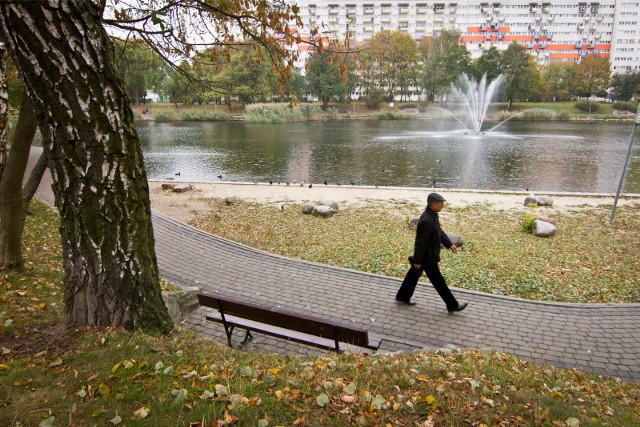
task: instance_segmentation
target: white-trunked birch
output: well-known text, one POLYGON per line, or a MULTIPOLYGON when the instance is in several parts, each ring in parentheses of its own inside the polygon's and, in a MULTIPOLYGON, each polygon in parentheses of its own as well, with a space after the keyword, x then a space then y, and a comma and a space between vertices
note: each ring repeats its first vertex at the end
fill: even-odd
POLYGON ((100 12, 95 2, 80 0, 50 0, 36 2, 0 1, 0 36, 15 63, 33 101, 46 155, 53 179, 53 189, 61 219, 65 290, 65 320, 67 325, 120 326, 130 329, 140 328, 165 332, 173 326, 161 296, 151 220, 148 186, 132 112, 120 78, 114 66, 112 45, 101 23, 100 12))

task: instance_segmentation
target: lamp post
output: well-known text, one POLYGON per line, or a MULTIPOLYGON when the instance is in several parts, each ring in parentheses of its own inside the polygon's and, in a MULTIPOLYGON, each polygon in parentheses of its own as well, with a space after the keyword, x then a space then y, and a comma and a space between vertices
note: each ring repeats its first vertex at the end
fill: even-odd
POLYGON ((626 170, 630 156, 634 140, 636 127, 640 122, 640 104, 639 104, 635 120, 632 129, 630 139, 626 156, 620 179, 613 206, 608 225, 612 225, 616 209, 617 204, 623 183, 626 170))

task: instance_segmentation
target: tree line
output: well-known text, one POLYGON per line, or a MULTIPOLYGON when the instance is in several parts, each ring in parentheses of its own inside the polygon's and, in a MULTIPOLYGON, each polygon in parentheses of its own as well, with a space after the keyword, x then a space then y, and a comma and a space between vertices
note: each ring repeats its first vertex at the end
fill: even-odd
MULTIPOLYGON (((490 82, 501 74, 505 77, 498 96, 504 102, 521 101, 560 101, 594 96, 626 101, 633 99, 640 89, 640 73, 615 74, 611 80, 609 59, 593 54, 585 56, 579 64, 572 62, 551 63, 541 67, 523 46, 515 42, 502 51, 493 46, 474 59, 464 45, 459 43, 459 33, 445 30, 435 38, 416 41, 409 35, 398 31, 381 31, 362 45, 356 47, 340 46, 313 51, 307 59, 304 74, 294 69, 288 82, 289 93, 302 100, 310 96, 322 101, 324 108, 332 101, 347 101, 354 97, 365 100, 373 109, 382 101, 425 99, 432 102, 445 100, 451 84, 463 73, 478 80, 485 74, 490 82)), ((237 49, 229 56, 221 58, 214 49, 202 50, 192 61, 179 64, 180 73, 172 70, 142 43, 125 45, 116 40, 116 47, 121 51, 120 70, 130 97, 137 102, 142 102, 147 89, 163 95, 168 101, 175 103, 197 103, 217 101, 226 103, 230 109, 232 100, 245 104, 272 100, 277 92, 273 69, 259 60, 264 53, 259 49, 237 49)))

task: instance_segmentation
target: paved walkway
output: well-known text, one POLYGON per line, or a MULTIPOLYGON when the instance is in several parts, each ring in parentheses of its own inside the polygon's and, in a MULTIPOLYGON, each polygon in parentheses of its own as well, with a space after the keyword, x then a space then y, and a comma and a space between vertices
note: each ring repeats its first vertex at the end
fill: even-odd
MULTIPOLYGON (((412 306, 400 305, 393 300, 399 284, 399 279, 370 274, 277 256, 241 245, 200 231, 157 212, 153 212, 157 258, 162 277, 178 285, 200 287, 208 292, 351 324, 368 330, 370 334, 384 338, 383 348, 388 350, 430 348, 452 345, 461 348, 488 348, 515 355, 525 360, 605 374, 636 382, 640 381, 640 304, 611 305, 546 303, 516 299, 457 289, 453 289, 458 301, 470 303, 465 311, 452 315, 448 314, 442 301, 429 284, 418 285, 414 298, 419 304, 412 306)), ((220 324, 204 324, 202 307, 187 320, 196 330, 211 334, 224 343, 220 324)), ((307 352, 306 347, 258 337, 253 345, 263 349, 269 346, 284 352, 307 352)), ((51 196, 48 184, 42 184, 37 197, 50 202, 51 196)))

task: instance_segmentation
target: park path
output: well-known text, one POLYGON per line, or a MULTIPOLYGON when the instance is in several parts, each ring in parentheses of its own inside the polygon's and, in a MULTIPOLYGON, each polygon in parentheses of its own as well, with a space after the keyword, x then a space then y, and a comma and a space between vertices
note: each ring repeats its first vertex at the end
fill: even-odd
MULTIPOLYGON (((465 311, 449 315, 438 295, 428 283, 419 285, 414 295, 417 306, 408 306, 396 303, 394 297, 400 282, 397 278, 376 275, 273 255, 200 231, 154 210, 152 214, 156 244, 156 250, 161 276, 172 283, 182 286, 196 286, 210 293, 223 295, 271 307, 317 316, 366 329, 370 334, 385 339, 381 348, 389 351, 453 346, 459 348, 485 348, 512 354, 529 361, 609 375, 636 382, 640 382, 640 304, 578 304, 548 303, 511 298, 452 288, 458 300, 470 304, 465 311)), ((185 321, 189 327, 224 343, 221 325, 203 321, 205 308, 200 308, 185 321)), ((307 348, 281 340, 258 336, 252 345, 258 351, 276 351, 292 353, 308 353, 307 348)), ((36 196, 49 204, 53 202, 48 171, 36 196)), ((30 164, 34 163, 37 152, 34 148, 30 164)))

